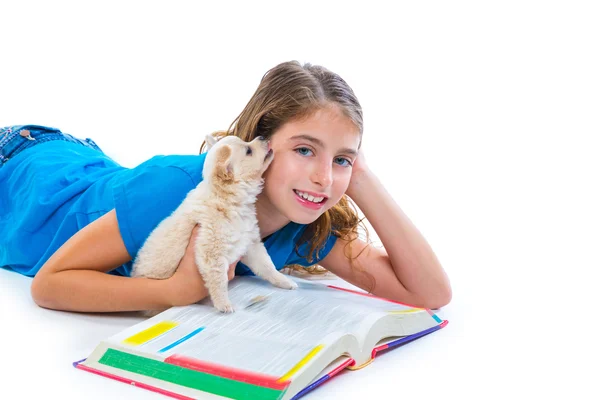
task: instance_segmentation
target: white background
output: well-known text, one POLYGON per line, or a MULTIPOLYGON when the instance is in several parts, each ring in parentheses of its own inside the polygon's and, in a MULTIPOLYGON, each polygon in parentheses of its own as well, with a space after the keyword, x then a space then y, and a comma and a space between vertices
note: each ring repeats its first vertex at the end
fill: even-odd
MULTIPOLYGON (((156 154, 196 154, 205 134, 228 127, 249 99, 266 71, 280 62, 295 59, 325 66, 341 75, 352 86, 365 110, 364 146, 367 162, 432 246, 450 277, 455 297, 440 313, 451 322, 446 329, 380 358, 362 372, 348 372, 309 395, 306 399, 343 398, 466 398, 598 398, 590 379, 597 377, 598 280, 600 227, 598 138, 600 131, 600 9, 594 2, 563 1, 435 2, 386 3, 382 2, 205 2, 189 1, 13 2, 2 1, 0 8, 0 125, 33 124, 53 126, 79 137, 92 137, 104 151, 122 164, 131 167, 156 154)), ((38 309, 29 299, 29 279, 0 269, 0 395, 19 389, 22 399, 63 392, 63 398, 158 398, 162 397, 75 370, 68 363, 87 356, 96 342, 138 320, 131 316, 82 315, 38 309)))

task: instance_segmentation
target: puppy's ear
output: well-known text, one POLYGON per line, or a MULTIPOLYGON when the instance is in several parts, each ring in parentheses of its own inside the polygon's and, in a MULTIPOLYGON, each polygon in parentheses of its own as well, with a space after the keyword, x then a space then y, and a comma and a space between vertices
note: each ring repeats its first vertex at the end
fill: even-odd
POLYGON ((205 142, 206 140, 207 147, 207 151, 211 149, 217 141, 217 139, 213 136, 209 134, 210 135, 206 135, 205 142))
POLYGON ((219 180, 224 183, 229 183, 233 182, 234 178, 233 173, 233 168, 231 160, 232 150, 230 146, 226 145, 218 149, 216 156, 215 177, 219 180))

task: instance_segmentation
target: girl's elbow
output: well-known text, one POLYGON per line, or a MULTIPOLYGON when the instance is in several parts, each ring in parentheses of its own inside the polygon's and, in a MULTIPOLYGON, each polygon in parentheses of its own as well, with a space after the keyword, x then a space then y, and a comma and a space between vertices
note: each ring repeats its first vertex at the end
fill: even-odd
POLYGON ((452 298, 452 291, 450 285, 438 291, 435 296, 433 296, 425 303, 427 303, 425 307, 431 309, 438 309, 447 305, 451 302, 452 298))
POLYGON ((450 281, 446 273, 443 272, 443 276, 437 282, 434 286, 435 290, 433 293, 429 295, 427 301, 428 305, 426 307, 430 309, 438 309, 447 305, 451 302, 453 294, 451 286, 450 281))
POLYGON ((40 274, 38 273, 33 279, 30 290, 31 296, 34 302, 40 307, 45 308, 53 309, 52 301, 53 297, 50 289, 49 280, 47 274, 40 274))

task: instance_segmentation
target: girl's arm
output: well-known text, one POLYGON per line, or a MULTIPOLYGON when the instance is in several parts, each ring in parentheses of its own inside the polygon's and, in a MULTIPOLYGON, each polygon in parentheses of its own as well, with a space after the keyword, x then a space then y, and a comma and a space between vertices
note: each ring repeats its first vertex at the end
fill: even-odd
MULTIPOLYGON (((31 291, 34 300, 40 307, 70 311, 93 312, 131 311, 144 310, 158 310, 177 305, 191 304, 207 296, 204 283, 195 265, 193 254, 193 245, 188 247, 176 273, 171 278, 160 280, 116 276, 105 273, 131 260, 120 234, 115 210, 112 210, 78 232, 51 256, 33 279, 31 291)), ((197 227, 192 236, 191 243, 197 232, 197 227)))
MULTIPOLYGON (((447 276, 430 246, 373 173, 366 168, 362 152, 354 164, 352 178, 347 193, 362 211, 381 239, 384 249, 376 248, 359 239, 350 242, 353 257, 365 250, 354 262, 375 278, 375 288, 372 294, 417 306, 429 308, 438 308, 449 303, 452 296, 450 284, 447 276), (363 167, 357 169, 357 164, 363 167)), ((335 274, 363 289, 368 290, 370 282, 366 274, 362 274, 353 269, 344 253, 344 247, 348 242, 342 239, 338 239, 332 250, 320 264, 335 274)))

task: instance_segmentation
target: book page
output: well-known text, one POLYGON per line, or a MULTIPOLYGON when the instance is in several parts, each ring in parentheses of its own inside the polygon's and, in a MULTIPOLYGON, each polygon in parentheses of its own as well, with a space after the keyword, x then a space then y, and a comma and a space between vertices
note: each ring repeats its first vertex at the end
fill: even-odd
POLYGON ((286 376, 300 362, 316 355, 325 346, 329 346, 345 334, 367 329, 390 310, 405 309, 409 307, 373 298, 332 289, 322 285, 294 279, 300 286, 297 290, 280 289, 257 277, 238 277, 229 284, 229 295, 236 312, 230 314, 222 314, 212 307, 212 303, 207 299, 196 305, 173 308, 116 335, 110 341, 157 359, 163 359, 175 354, 222 365, 276 377, 286 376), (127 339, 164 321, 170 321, 169 329, 155 337, 140 343, 127 343, 127 339))

